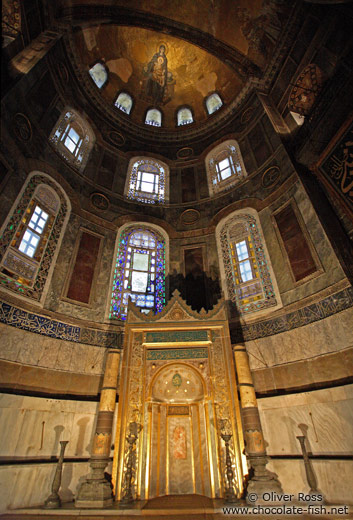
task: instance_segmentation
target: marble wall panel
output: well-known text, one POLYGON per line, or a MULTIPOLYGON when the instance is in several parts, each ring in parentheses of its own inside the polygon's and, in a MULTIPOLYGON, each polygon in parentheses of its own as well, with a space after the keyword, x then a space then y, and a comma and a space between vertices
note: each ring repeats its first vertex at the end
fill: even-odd
POLYGON ((353 307, 311 324, 271 336, 246 342, 246 347, 249 354, 250 364, 252 370, 262 369, 268 367, 272 367, 307 359, 342 350, 349 348, 353 343, 353 307))
POLYGON ((287 192, 280 197, 270 206, 260 212, 260 219, 265 239, 278 285, 281 295, 283 305, 285 306, 302 299, 323 289, 344 278, 344 273, 315 212, 313 207, 299 179, 287 192), (291 198, 295 201, 297 205, 316 252, 324 269, 324 273, 317 277, 310 280, 302 285, 295 287, 291 277, 289 267, 283 255, 279 245, 278 238, 275 233, 271 219, 271 214, 291 198))
POLYGON ((258 399, 261 421, 269 455, 301 455, 300 445, 296 437, 304 431, 308 440, 307 449, 315 455, 353 455, 353 402, 352 397, 353 385, 346 386, 288 395, 258 399))
POLYGON ((0 433, 0 457, 43 457, 58 456, 60 449, 59 440, 69 440, 65 453, 66 457, 89 457, 98 403, 94 402, 84 402, 72 400, 59 400, 43 398, 2 394, 0 398, 0 421, 3 426, 0 433))
MULTIPOLYGON (((41 506, 51 491, 51 486, 55 471, 56 466, 53 462, 46 464, 14 465, 5 465, 0 467, 0 514, 12 509, 41 506)), ((61 488, 59 494, 63 502, 73 501, 74 496, 79 480, 89 472, 89 466, 88 462, 68 462, 63 464, 62 481, 61 488)))
MULTIPOLYGON (((334 460, 334 461, 319 459, 313 460, 313 467, 318 483, 318 487, 323 493, 327 502, 333 504, 340 504, 345 505, 353 503, 352 487, 353 477, 353 466, 351 461, 343 460, 334 460)), ((299 491, 305 493, 309 491, 309 487, 306 480, 305 473, 304 464, 302 460, 271 459, 267 467, 278 475, 285 493, 297 495, 299 491)))
POLYGON ((67 297, 78 302, 89 304, 92 286, 96 265, 98 258, 99 249, 101 238, 86 232, 82 232, 73 270, 71 274, 70 283, 67 292, 67 297))
POLYGON ((102 323, 104 321, 107 304, 111 292, 110 283, 110 278, 113 260, 116 235, 115 234, 89 222, 76 215, 72 214, 59 252, 49 292, 45 303, 45 307, 73 317, 90 320, 102 323), (103 235, 102 252, 98 268, 98 275, 92 290, 94 296, 90 306, 84 305, 74 304, 61 300, 63 293, 65 281, 70 268, 70 263, 73 257, 75 244, 81 227, 84 227, 96 233, 103 235))
POLYGON ((103 365, 105 353, 105 348, 57 339, 8 326, 4 324, 0 323, 0 359, 12 361, 26 365, 35 366, 78 373, 95 374, 101 374, 103 371, 103 365))

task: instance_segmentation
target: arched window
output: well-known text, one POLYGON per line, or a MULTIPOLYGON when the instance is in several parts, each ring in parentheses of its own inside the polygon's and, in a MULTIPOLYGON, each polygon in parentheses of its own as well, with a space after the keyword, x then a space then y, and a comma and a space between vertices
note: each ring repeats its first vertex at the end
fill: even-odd
POLYGON ((136 200, 140 202, 149 203, 164 203, 168 201, 169 197, 168 186, 167 182, 169 177, 169 170, 168 166, 160 161, 144 157, 132 158, 129 164, 128 173, 125 188, 125 194, 127 198, 136 200))
POLYGON ((147 313, 151 310, 159 313, 165 305, 165 255, 166 245, 164 236, 152 227, 138 226, 129 226, 120 234, 116 264, 114 272, 112 296, 109 317, 125 320, 127 315, 127 309, 129 300, 133 301, 143 312, 147 313))
POLYGON ((189 124, 193 122, 193 117, 192 113, 190 109, 186 107, 179 109, 177 113, 177 122, 178 126, 189 124))
POLYGON ((34 172, 29 177, 2 228, 0 243, 0 278, 2 287, 40 302, 45 296, 45 290, 51 265, 54 261, 68 220, 71 207, 70 202, 60 186, 45 174, 38 172, 34 172))
POLYGON ((89 73, 92 79, 98 88, 102 88, 105 83, 107 82, 108 78, 108 74, 106 66, 102 63, 98 62, 89 69, 89 73))
POLYGON ((67 109, 59 119, 51 133, 49 140, 55 145, 58 152, 75 167, 81 171, 83 170, 88 160, 89 154, 93 147, 95 142, 95 136, 93 131, 88 122, 73 109, 67 109))
POLYGON ((237 212, 219 223, 216 230, 220 259, 223 286, 228 298, 236 305, 238 313, 242 315, 269 309, 273 310, 281 305, 276 282, 269 261, 268 253, 260 231, 260 225, 256 211, 248 208, 237 212))
POLYGON ((131 96, 125 92, 121 92, 118 96, 115 102, 115 106, 127 114, 130 114, 133 102, 131 96))
POLYGON ((153 108, 147 111, 145 120, 145 124, 151 125, 154 126, 161 127, 162 123, 162 114, 160 110, 153 108))
POLYGON ((220 97, 217 93, 214 93, 207 97, 206 101, 206 105, 207 111, 209 115, 213 114, 214 112, 218 110, 222 107, 223 103, 220 97))
POLYGON ((212 195, 229 188, 238 182, 239 182, 247 175, 238 143, 234 140, 229 140, 219 145, 208 154, 206 158, 206 166, 210 196, 212 195))

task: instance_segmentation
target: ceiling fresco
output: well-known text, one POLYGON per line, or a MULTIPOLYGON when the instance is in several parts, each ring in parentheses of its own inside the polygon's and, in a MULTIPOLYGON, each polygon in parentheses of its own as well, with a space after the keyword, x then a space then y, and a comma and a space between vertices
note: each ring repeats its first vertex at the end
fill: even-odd
MULTIPOLYGON (((170 19, 196 28, 209 34, 246 55, 258 64, 264 66, 271 54, 274 45, 289 14, 291 3, 286 0, 199 0, 195 1, 185 0, 178 0, 177 4, 163 0, 100 0, 99 6, 110 5, 127 7, 170 19)), ((60 4, 63 8, 67 5, 82 5, 82 0, 61 0, 60 4)), ((85 0, 84 5, 97 5, 97 0, 85 0)))
POLYGON ((109 69, 109 80, 102 90, 102 96, 113 105, 119 91, 125 90, 134 97, 134 106, 130 116, 138 122, 142 122, 147 109, 152 106, 161 107, 163 114, 163 127, 176 127, 176 109, 183 105, 191 106, 196 123, 208 118, 203 100, 209 94, 217 90, 225 104, 239 92, 243 85, 243 80, 231 69, 215 57, 196 46, 175 37, 144 29, 104 24, 75 32, 76 47, 80 54, 80 58, 88 70, 97 60, 103 61, 109 69))
MULTIPOLYGON (((139 124, 143 121, 148 107, 159 106, 163 113, 163 127, 176 128, 176 108, 185 105, 192 108, 195 124, 202 122, 208 117, 205 106, 205 97, 215 91, 219 93, 225 106, 239 94, 249 75, 241 72, 241 65, 237 68, 230 68, 222 61, 222 53, 217 57, 198 46, 178 37, 136 26, 105 23, 95 25, 91 22, 75 30, 76 47, 80 58, 87 71, 98 60, 104 62, 109 70, 109 80, 100 93, 110 103, 114 103, 118 93, 125 90, 134 98, 134 105, 130 117, 139 124)), ((290 8, 285 0, 216 0, 179 1, 177 5, 161 0, 103 0, 98 4, 93 0, 85 0, 85 5, 92 8, 105 6, 124 7, 160 19, 169 19, 201 31, 207 35, 226 44, 246 59, 261 71, 265 69, 272 55, 290 8)), ((66 6, 79 8, 80 0, 61 0, 60 5, 63 10, 66 6)), ((194 32, 192 40, 198 42, 194 32)))

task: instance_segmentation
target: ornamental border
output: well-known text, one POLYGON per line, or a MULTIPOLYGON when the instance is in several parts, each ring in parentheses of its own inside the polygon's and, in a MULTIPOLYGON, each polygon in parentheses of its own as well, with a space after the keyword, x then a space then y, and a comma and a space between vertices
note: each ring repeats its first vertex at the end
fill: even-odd
MULTIPOLYGON (((248 325, 244 325, 242 329, 236 328, 231 328, 231 343, 238 343, 275 335, 307 325, 343 311, 353 306, 353 286, 339 292, 329 296, 320 301, 276 318, 248 325)), ((0 322, 12 326, 25 330, 58 339, 103 347, 111 347, 122 348, 123 332, 110 332, 72 325, 22 310, 7 303, 0 301, 0 322)))
POLYGON ((353 287, 351 286, 314 303, 273 319, 268 320, 231 329, 231 342, 234 344, 266 337, 271 336, 307 325, 323 319, 343 311, 353 306, 353 287))
POLYGON ((0 302, 0 322, 24 330, 61 340, 103 347, 113 347, 120 348, 122 344, 122 333, 110 332, 72 325, 47 317, 28 312, 4 302, 0 302))

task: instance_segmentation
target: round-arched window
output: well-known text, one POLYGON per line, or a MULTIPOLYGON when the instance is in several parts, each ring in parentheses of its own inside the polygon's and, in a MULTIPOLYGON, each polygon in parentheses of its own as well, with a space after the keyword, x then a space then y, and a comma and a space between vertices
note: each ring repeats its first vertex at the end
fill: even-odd
POLYGON ((153 126, 161 127, 162 123, 162 115, 161 111, 155 108, 153 108, 148 110, 146 116, 145 120, 145 124, 147 124, 153 126))
POLYGON ((193 117, 192 113, 190 109, 186 107, 182 107, 184 108, 179 109, 177 113, 177 125, 180 126, 189 124, 193 123, 193 117))
POLYGON ((118 96, 115 102, 115 106, 127 114, 131 114, 130 113, 133 103, 131 96, 127 93, 125 92, 121 92, 118 96))
POLYGON ((217 93, 212 93, 206 100, 206 104, 207 110, 209 115, 213 114, 214 112, 218 110, 222 107, 223 103, 220 97, 217 93))

